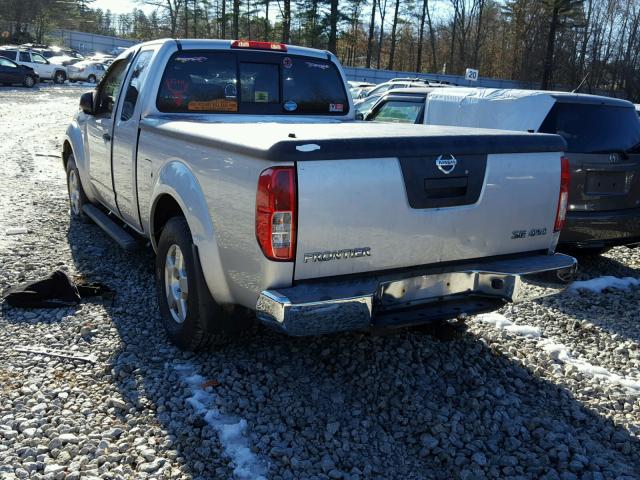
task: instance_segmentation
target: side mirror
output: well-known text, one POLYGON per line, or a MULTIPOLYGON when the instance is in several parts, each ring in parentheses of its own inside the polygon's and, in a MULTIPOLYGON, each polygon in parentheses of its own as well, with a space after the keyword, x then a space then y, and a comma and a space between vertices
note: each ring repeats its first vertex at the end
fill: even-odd
POLYGON ((94 109, 93 92, 85 92, 80 98, 80 107, 82 111, 86 114, 90 115, 94 115, 94 109))

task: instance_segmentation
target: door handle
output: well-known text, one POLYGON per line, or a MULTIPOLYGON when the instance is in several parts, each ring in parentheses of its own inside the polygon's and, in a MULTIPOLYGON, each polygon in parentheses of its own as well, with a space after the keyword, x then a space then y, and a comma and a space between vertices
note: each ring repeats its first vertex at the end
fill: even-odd
POLYGON ((104 140, 108 142, 111 141, 111 135, 108 133, 104 133, 102 136, 104 140))

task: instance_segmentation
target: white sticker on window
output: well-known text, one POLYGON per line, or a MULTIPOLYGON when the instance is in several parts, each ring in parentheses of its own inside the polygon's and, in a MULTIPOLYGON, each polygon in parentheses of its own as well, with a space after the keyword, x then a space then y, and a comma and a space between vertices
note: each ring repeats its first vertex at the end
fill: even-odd
POLYGON ((309 62, 307 60, 306 65, 310 68, 318 68, 322 70, 328 69, 329 67, 329 65, 328 64, 309 62))

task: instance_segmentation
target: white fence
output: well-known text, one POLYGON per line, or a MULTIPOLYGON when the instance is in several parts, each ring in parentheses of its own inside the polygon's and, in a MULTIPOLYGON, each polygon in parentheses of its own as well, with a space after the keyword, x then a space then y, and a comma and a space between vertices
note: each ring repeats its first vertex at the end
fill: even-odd
POLYGON ((128 48, 138 42, 114 37, 62 29, 54 31, 49 34, 52 43, 66 46, 78 50, 81 54, 102 53, 107 53, 118 47, 128 48))
POLYGON ((359 67, 343 67, 348 80, 372 82, 373 83, 382 83, 393 78, 403 77, 420 78, 449 83, 454 85, 467 86, 497 88, 523 88, 525 89, 536 88, 536 85, 530 84, 523 82, 479 77, 477 81, 473 82, 466 80, 463 75, 450 75, 397 71, 371 69, 359 67))

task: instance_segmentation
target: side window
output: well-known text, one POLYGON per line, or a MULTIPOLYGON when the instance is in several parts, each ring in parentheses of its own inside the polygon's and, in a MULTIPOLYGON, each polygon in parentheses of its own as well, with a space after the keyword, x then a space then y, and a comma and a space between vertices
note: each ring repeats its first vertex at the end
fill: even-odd
POLYGON ((8 60, 0 58, 0 66, 11 68, 16 68, 16 65, 12 62, 8 60))
POLYGON ((135 61, 131 78, 126 91, 121 113, 121 121, 128 121, 133 115, 139 94, 146 79, 149 64, 154 52, 153 50, 145 50, 139 54, 135 61))
POLYGON ((421 103, 394 101, 390 101, 386 103, 376 112, 371 120, 395 123, 415 123, 422 107, 421 103))
POLYGON ((31 60, 30 56, 28 52, 19 52, 19 61, 22 62, 31 62, 31 60))
POLYGON ((114 107, 117 103, 120 90, 125 74, 129 59, 123 59, 113 63, 105 75, 98 88, 97 97, 97 111, 101 114, 111 115, 114 107))
POLYGON ((42 56, 41 55, 32 53, 32 59, 34 63, 45 64, 47 63, 46 59, 42 56))

